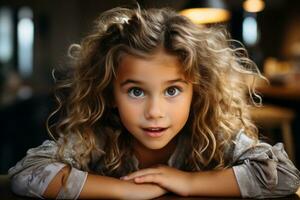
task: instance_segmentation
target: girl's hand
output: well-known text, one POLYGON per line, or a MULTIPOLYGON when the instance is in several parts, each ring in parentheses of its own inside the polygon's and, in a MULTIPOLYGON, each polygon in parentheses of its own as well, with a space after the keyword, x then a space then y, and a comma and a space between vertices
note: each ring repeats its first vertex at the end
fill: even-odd
POLYGON ((167 193, 168 193, 168 191, 160 186, 156 184, 147 183, 143 184, 138 184, 133 182, 133 180, 126 180, 124 181, 125 185, 123 185, 120 199, 136 199, 140 200, 145 199, 152 199, 157 198, 167 193))
POLYGON ((139 184, 144 183, 154 183, 172 192, 182 196, 187 196, 191 193, 189 192, 191 177, 192 179, 192 175, 191 173, 182 171, 171 167, 165 166, 159 166, 157 167, 149 168, 140 170, 121 178, 121 179, 126 180, 133 180, 134 182, 139 184))

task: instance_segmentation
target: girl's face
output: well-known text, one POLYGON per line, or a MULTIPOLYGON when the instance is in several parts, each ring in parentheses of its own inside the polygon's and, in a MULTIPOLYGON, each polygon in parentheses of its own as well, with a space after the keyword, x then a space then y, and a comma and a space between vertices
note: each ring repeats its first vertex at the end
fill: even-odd
POLYGON ((184 126, 188 119, 193 92, 192 85, 185 77, 182 71, 181 64, 176 56, 171 55, 161 50, 149 58, 140 58, 129 55, 124 56, 120 63, 117 72, 117 77, 114 81, 114 90, 115 104, 118 109, 122 123, 140 145, 152 150, 164 148, 179 132, 184 126))

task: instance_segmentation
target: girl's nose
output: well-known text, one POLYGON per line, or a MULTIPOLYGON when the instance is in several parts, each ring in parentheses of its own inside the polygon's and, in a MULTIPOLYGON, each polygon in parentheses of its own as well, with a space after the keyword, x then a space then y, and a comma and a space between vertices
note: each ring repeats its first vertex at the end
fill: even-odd
POLYGON ((148 119, 155 119, 164 117, 163 108, 163 104, 162 99, 161 101, 159 97, 153 97, 155 98, 151 98, 147 103, 145 110, 145 118, 148 119))

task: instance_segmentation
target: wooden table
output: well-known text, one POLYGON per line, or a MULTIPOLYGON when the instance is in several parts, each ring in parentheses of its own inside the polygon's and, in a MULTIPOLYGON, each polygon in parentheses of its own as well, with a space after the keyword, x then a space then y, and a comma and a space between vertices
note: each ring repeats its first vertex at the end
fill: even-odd
POLYGON ((300 82, 299 85, 287 86, 280 86, 266 85, 258 87, 256 89, 259 93, 260 94, 264 97, 276 98, 278 99, 296 101, 300 101, 300 82))
MULTIPOLYGON (((0 199, 5 199, 20 200, 33 199, 31 198, 18 196, 12 193, 10 189, 10 183, 7 175, 0 175, 0 199)), ((174 195, 169 194, 158 198, 155 200, 198 200, 210 200, 214 199, 223 200, 242 200, 242 198, 235 198, 215 197, 182 197, 174 195)), ((300 200, 300 187, 297 193, 298 194, 293 195, 283 198, 277 198, 277 200, 284 200, 282 199, 289 200, 300 200)))

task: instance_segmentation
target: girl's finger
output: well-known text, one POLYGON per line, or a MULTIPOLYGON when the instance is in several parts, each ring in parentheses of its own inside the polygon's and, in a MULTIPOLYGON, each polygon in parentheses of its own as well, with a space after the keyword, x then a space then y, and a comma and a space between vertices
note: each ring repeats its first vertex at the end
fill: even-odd
POLYGON ((134 182, 137 183, 153 183, 157 184, 162 185, 162 182, 163 178, 162 174, 156 173, 154 174, 150 174, 134 178, 134 182))
POLYGON ((158 169, 154 168, 146 168, 148 169, 143 169, 132 173, 122 177, 119 179, 126 180, 135 179, 133 178, 144 176, 148 174, 158 173, 158 169))

